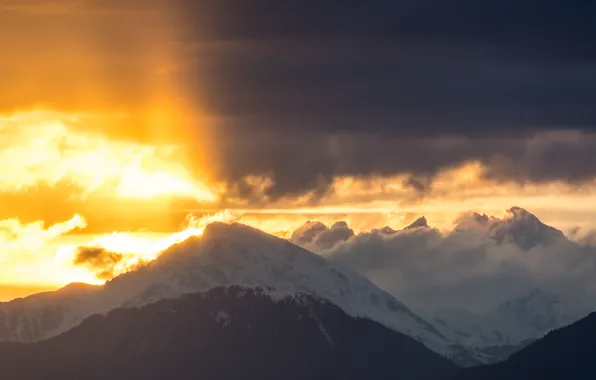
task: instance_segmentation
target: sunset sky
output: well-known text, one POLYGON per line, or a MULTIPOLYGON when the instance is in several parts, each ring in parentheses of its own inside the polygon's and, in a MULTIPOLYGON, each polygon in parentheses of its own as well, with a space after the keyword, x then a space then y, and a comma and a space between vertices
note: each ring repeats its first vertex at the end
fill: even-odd
POLYGON ((499 216, 510 206, 522 206, 567 234, 587 233, 596 227, 596 40, 595 5, 578 0, 516 1, 485 2, 468 0, 326 1, 301 0, 0 0, 0 301, 77 281, 99 283, 156 257, 160 250, 193 234, 200 234, 205 225, 214 220, 243 222, 284 237, 310 219, 329 223, 345 219, 357 232, 387 225, 397 229, 425 214, 431 225, 448 231, 459 214, 471 210, 499 216), (90 248, 110 251, 119 262, 116 271, 101 272, 81 258, 90 248))

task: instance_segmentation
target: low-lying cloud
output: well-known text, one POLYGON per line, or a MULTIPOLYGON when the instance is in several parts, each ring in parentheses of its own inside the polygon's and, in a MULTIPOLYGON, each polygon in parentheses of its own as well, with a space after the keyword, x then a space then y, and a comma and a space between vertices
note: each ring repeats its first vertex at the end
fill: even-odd
POLYGON ((103 248, 97 247, 84 247, 82 246, 77 248, 76 256, 73 261, 73 265, 80 265, 84 266, 96 275, 97 278, 101 280, 108 280, 114 277, 116 269, 116 265, 120 263, 124 257, 123 253, 111 252, 103 248))
POLYGON ((317 235, 305 246, 332 260, 352 268, 415 309, 452 308, 462 308, 475 312, 487 311, 503 301, 526 293, 536 288, 563 295, 579 308, 595 305, 591 300, 596 290, 596 247, 584 241, 580 243, 564 239, 536 243, 530 247, 522 245, 508 237, 500 241, 495 238, 494 231, 476 222, 476 225, 460 224, 450 232, 444 232, 431 228, 417 228, 393 232, 388 229, 362 233, 337 243, 332 248, 316 245, 317 235))
POLYGON ((355 236, 353 230, 349 228, 348 224, 343 221, 337 222, 329 228, 320 222, 311 222, 309 221, 293 233, 291 237, 292 241, 301 246, 315 250, 323 250, 332 248, 340 242, 346 241, 355 236))
POLYGON ((68 235, 86 227, 87 223, 83 217, 77 214, 68 220, 52 224, 47 224, 42 221, 26 221, 15 218, 0 220, 0 281, 5 284, 18 284, 37 285, 56 284, 64 281, 62 267, 55 261, 56 251, 59 247, 59 242, 68 235))
POLYGON ((66 221, 54 224, 46 227, 44 221, 38 221, 25 223, 16 218, 10 219, 0 220, 0 262, 9 261, 17 256, 22 259, 29 256, 34 256, 39 254, 39 250, 52 241, 75 230, 85 228, 87 224, 84 218, 78 214, 66 221))

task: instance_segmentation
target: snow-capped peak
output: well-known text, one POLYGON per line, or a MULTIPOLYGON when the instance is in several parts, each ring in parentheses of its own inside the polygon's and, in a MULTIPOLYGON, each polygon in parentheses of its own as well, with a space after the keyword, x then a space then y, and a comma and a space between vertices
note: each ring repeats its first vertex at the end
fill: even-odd
POLYGON ((513 207, 506 211, 504 219, 500 220, 494 220, 490 228, 493 237, 498 242, 509 242, 518 245, 521 249, 526 250, 530 249, 538 245, 547 245, 565 239, 562 232, 552 227, 543 224, 536 216, 525 210, 519 207, 513 207))
MULTIPOLYGON (((85 299, 85 307, 71 308, 70 304, 64 304, 63 323, 51 331, 42 331, 31 337, 29 341, 43 339, 57 334, 75 326, 82 319, 94 313, 103 313, 118 307, 137 307, 163 299, 176 298, 184 294, 203 292, 216 287, 235 285, 268 289, 272 297, 291 297, 301 294, 307 294, 333 303, 352 316, 373 319, 390 328, 412 336, 434 350, 446 355, 450 353, 449 343, 434 327, 410 311, 407 307, 363 277, 346 268, 331 264, 321 257, 291 243, 245 225, 216 223, 207 227, 202 237, 192 238, 167 250, 160 258, 136 271, 122 275, 107 283, 101 291, 90 293, 85 299)), ((38 301, 31 304, 21 304, 21 308, 37 309, 38 301)), ((34 314, 41 318, 44 311, 38 310, 34 314)), ((7 339, 0 334, 0 340, 7 339)))
POLYGON ((512 207, 505 211, 505 215, 502 219, 482 214, 474 213, 460 218, 455 230, 468 230, 471 228, 493 239, 498 243, 510 243, 516 245, 523 250, 528 250, 541 245, 547 245, 566 240, 564 234, 560 231, 541 222, 536 216, 524 209, 519 207, 512 207))
POLYGON ((173 298, 185 293, 205 291, 213 287, 237 285, 270 289, 275 296, 293 296, 299 294, 306 294, 326 300, 338 306, 351 315, 373 319, 391 328, 412 336, 437 351, 446 353, 447 340, 429 324, 411 312, 408 308, 365 278, 346 268, 330 264, 325 259, 291 243, 245 225, 217 223, 209 226, 201 238, 192 239, 172 248, 159 259, 136 272, 121 276, 106 286, 106 291, 122 294, 122 288, 131 295, 128 300, 123 300, 124 305, 139 306, 164 298, 173 298))

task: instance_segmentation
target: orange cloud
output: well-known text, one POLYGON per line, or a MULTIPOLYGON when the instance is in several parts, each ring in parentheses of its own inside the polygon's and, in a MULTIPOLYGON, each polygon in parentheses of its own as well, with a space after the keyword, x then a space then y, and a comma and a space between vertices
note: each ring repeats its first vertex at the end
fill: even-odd
POLYGON ((19 113, 0 117, 0 133, 2 137, 0 144, 0 164, 3 168, 0 178, 0 192, 19 192, 41 185, 56 186, 62 184, 67 184, 84 196, 99 193, 119 198, 144 199, 164 196, 190 198, 203 202, 213 202, 218 198, 206 184, 193 178, 190 172, 176 160, 176 146, 153 145, 122 140, 113 140, 97 131, 86 131, 78 130, 72 126, 85 120, 85 115, 64 115, 51 112, 37 111, 23 114, 19 113))

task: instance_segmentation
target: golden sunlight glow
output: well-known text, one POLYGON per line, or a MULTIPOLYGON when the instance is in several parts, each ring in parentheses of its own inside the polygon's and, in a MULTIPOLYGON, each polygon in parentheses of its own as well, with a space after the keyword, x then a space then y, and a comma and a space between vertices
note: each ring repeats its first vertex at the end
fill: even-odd
MULTIPOLYGON (((65 273, 65 268, 54 266, 52 262, 53 255, 57 247, 56 242, 65 235, 75 230, 86 227, 86 222, 82 216, 76 215, 69 220, 46 227, 44 221, 37 221, 29 223, 24 223, 17 219, 11 219, 0 221, 0 284, 44 285, 61 283, 65 273)), ((68 273, 68 281, 80 281, 93 280, 92 276, 77 269, 73 269, 73 273, 68 273)))
POLYGON ((0 117, 0 192, 17 192, 41 185, 69 185, 78 188, 83 196, 95 193, 100 193, 121 198, 186 197, 203 202, 214 202, 218 197, 205 183, 195 180, 188 171, 175 160, 176 146, 161 146, 123 140, 112 140, 96 131, 90 132, 79 126, 85 122, 85 115, 65 116, 45 110, 0 117))
MULTIPOLYGON (((230 210, 223 211, 212 205, 209 211, 202 207, 177 209, 167 205, 165 214, 158 199, 191 198, 202 203, 218 201, 219 196, 232 188, 225 184, 210 184, 197 180, 182 162, 175 146, 151 143, 143 139, 126 138, 116 139, 84 124, 95 115, 65 115, 47 111, 33 111, 0 117, 0 193, 34 196, 29 190, 41 186, 49 187, 49 191, 63 191, 87 203, 70 202, 72 219, 46 226, 54 206, 50 203, 37 221, 13 219, 0 220, 0 286, 58 287, 73 281, 100 284, 113 277, 156 259, 164 250, 193 236, 201 236, 207 224, 215 221, 243 223, 284 238, 289 238, 293 231, 309 220, 318 220, 329 226, 339 220, 345 221, 358 233, 385 226, 400 229, 422 215, 427 217, 429 224, 440 229, 450 229, 457 215, 470 210, 501 216, 504 210, 517 204, 535 212, 544 222, 562 229, 593 223, 581 216, 596 211, 596 191, 596 181, 577 188, 561 182, 521 185, 517 183, 492 181, 484 176, 484 167, 476 161, 440 171, 423 193, 409 185, 407 175, 360 177, 343 176, 334 178, 327 193, 314 204, 312 192, 274 200, 267 198, 267 189, 274 185, 273 178, 252 176, 245 179, 266 207, 254 208, 247 199, 227 200, 230 210), (168 218, 169 213, 208 215, 200 217, 188 217, 184 228, 176 232, 142 231, 111 226, 116 221, 138 213, 144 218, 168 218), (99 255, 107 253, 109 271, 102 267, 103 262, 76 261, 82 249, 99 255), (100 227, 95 217, 102 212, 108 216, 100 227), (565 215, 572 215, 573 220, 565 220, 565 215)), ((100 123, 110 123, 121 115, 101 116, 100 123)), ((34 204, 46 207, 45 201, 34 204)), ((58 220, 69 218, 62 213, 58 220)))
POLYGON ((12 219, 0 221, 0 239, 2 251, 0 257, 0 262, 7 261, 14 256, 22 255, 26 252, 33 253, 42 248, 50 241, 58 237, 78 228, 84 228, 86 224, 85 220, 79 215, 75 215, 73 218, 65 222, 53 225, 46 229, 43 221, 39 221, 28 224, 24 224, 17 219, 12 219))
MULTIPOLYGON (((147 234, 123 233, 118 232, 98 237, 82 246, 86 248, 96 248, 122 255, 122 259, 115 263, 111 275, 116 276, 155 259, 164 251, 173 245, 183 242, 189 238, 202 235, 207 225, 214 222, 231 222, 238 219, 237 215, 229 211, 222 211, 217 213, 199 218, 191 216, 187 218, 188 226, 185 230, 166 236, 147 234)), ((77 245, 61 246, 55 257, 55 261, 63 263, 67 266, 72 265, 75 261, 76 255, 81 246, 77 245)), ((103 279, 95 278, 92 283, 101 283, 103 279)))

